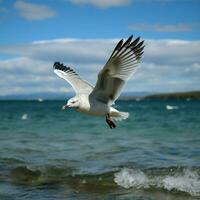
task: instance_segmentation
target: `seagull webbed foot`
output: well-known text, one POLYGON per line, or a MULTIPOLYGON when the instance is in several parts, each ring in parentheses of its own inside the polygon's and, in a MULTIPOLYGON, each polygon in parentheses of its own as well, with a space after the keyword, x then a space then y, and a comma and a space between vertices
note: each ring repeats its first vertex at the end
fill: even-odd
POLYGON ((106 121, 110 128, 113 129, 111 128, 116 128, 116 126, 114 122, 112 121, 109 114, 107 114, 106 117, 106 121))

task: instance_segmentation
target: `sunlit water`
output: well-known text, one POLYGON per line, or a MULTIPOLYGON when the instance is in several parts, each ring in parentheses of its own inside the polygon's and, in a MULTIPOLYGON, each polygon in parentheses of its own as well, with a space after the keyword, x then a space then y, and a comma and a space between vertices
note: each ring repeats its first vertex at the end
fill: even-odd
POLYGON ((191 100, 163 101, 117 101, 117 109, 130 112, 130 119, 117 123, 117 128, 111 130, 107 125, 104 118, 92 117, 77 113, 72 110, 64 111, 60 110, 65 101, 0 101, 0 200, 26 200, 31 199, 35 200, 68 199, 124 199, 151 200, 155 199, 170 200, 192 200, 200 198, 200 101, 191 100))

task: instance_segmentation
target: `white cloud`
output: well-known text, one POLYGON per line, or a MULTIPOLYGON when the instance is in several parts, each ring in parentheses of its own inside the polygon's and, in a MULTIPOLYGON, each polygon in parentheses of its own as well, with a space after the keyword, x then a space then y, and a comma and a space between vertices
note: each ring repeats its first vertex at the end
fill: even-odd
MULTIPOLYGON (((115 45, 119 39, 91 39, 86 40, 80 39, 60 39, 56 40, 36 41, 35 42, 23 45, 8 45, 0 46, 0 52, 8 55, 32 58, 32 59, 44 61, 53 62, 57 60, 63 62, 76 65, 83 64, 92 64, 97 63, 101 64, 105 63, 109 56, 115 45)), ((200 41, 174 40, 145 40, 145 46, 144 61, 148 63, 171 65, 178 65, 195 63, 199 63, 200 47, 200 41)))
POLYGON ((50 18, 54 16, 55 16, 55 12, 47 6, 45 5, 38 4, 28 3, 22 0, 19 0, 14 3, 14 8, 15 8, 20 12, 18 13, 26 19, 29 20, 42 20, 50 18))
POLYGON ((130 3, 132 1, 130 0, 71 0, 69 1, 75 4, 81 5, 82 4, 91 5, 96 7, 103 8, 113 7, 126 5, 130 3))
POLYGON ((200 46, 200 41, 196 41, 176 40, 149 40, 145 42, 147 43, 146 44, 145 61, 151 62, 157 64, 164 65, 162 64, 175 65, 181 65, 179 66, 189 65, 192 63, 199 62, 200 60, 198 56, 198 53, 200 56, 200 51, 199 44, 200 46))
MULTIPOLYGON (((56 40, 38 41, 23 45, 8 45, 0 46, 0 53, 15 57, 14 58, 5 60, 0 60, 0 94, 21 93, 27 93, 40 91, 41 92, 62 90, 66 87, 68 91, 70 87, 65 81, 58 78, 53 72, 52 66, 55 61, 60 61, 69 66, 73 66, 74 70, 80 74, 80 76, 94 84, 96 83, 97 74, 104 65, 118 40, 118 39, 103 40, 103 39, 90 40, 74 39, 60 39, 56 40)), ((146 40, 145 45, 144 56, 141 64, 133 78, 128 82, 124 91, 171 91, 194 90, 200 89, 200 41, 172 40, 146 40)))
POLYGON ((22 57, 18 58, 0 61, 0 95, 17 94, 31 93, 46 92, 67 92, 72 91, 71 87, 63 81, 58 81, 58 78, 54 74, 52 68, 52 63, 47 61, 35 60, 28 58, 22 57))
MULTIPOLYGON (((114 7, 125 6, 131 4, 132 2, 137 3, 151 3, 155 2, 161 4, 165 4, 174 1, 183 1, 181 0, 65 0, 77 5, 91 5, 100 8, 105 8, 114 7)), ((197 1, 195 0, 189 0, 192 1, 197 1)))
POLYGON ((198 27, 198 25, 196 24, 187 24, 179 23, 177 24, 133 24, 129 26, 129 29, 137 31, 142 31, 159 32, 188 32, 192 31, 198 27))
POLYGON ((30 57, 36 59, 49 61, 53 61, 58 60, 64 62, 79 64, 88 63, 101 63, 107 58, 105 58, 112 49, 112 45, 114 44, 114 40, 93 40, 71 39, 59 39, 57 40, 37 41, 29 44, 23 45, 0 46, 0 52, 10 54, 16 56, 30 57))

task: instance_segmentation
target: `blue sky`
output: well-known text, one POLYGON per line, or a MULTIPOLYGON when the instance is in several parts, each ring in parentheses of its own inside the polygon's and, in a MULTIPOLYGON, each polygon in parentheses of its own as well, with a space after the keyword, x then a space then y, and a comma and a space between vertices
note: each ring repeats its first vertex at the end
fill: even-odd
POLYGON ((72 66, 81 76, 95 84, 97 73, 103 66, 112 50, 119 39, 126 38, 132 34, 136 37, 141 36, 146 42, 146 46, 144 54, 144 58, 136 73, 126 86, 125 91, 171 92, 175 91, 196 90, 200 89, 200 4, 200 0, 105 0, 33 0, 0 0, 0 93, 4 95, 9 94, 19 94, 39 92, 54 92, 58 91, 63 92, 71 91, 71 87, 55 76, 52 71, 52 65, 55 60, 61 61, 68 65, 72 66))

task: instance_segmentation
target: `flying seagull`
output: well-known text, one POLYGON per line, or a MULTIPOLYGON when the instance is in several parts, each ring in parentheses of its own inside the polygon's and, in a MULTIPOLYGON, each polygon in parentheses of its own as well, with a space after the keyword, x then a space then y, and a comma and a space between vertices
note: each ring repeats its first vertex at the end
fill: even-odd
POLYGON ((86 81, 81 79, 79 75, 72 69, 58 62, 55 62, 53 68, 55 73, 60 77, 68 82, 72 86, 76 93, 75 97, 69 99, 66 105, 62 107, 63 109, 70 108, 76 108, 77 111, 91 115, 101 116, 105 116, 106 121, 110 128, 116 128, 114 121, 123 120, 129 117, 129 113, 119 111, 112 106, 116 100, 119 96, 125 83, 131 76, 135 71, 137 65, 140 61, 143 53, 144 45, 144 41, 140 41, 140 36, 134 40, 132 35, 126 41, 120 40, 116 46, 107 62, 103 68, 99 73, 97 83, 94 87, 86 81))

